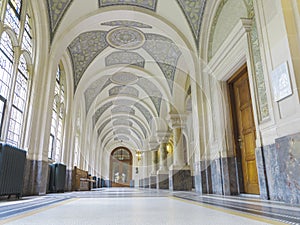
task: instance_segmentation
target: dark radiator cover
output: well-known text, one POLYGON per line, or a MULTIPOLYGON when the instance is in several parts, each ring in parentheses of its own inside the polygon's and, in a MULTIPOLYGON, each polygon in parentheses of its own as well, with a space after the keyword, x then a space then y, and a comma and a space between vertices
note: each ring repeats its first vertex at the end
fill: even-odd
POLYGON ((24 170, 26 159, 26 151, 22 150, 10 145, 4 143, 0 143, 0 195, 17 195, 17 197, 21 196, 22 194, 24 175, 24 170))
POLYGON ((50 192, 64 192, 65 187, 66 171, 66 166, 63 164, 60 163, 50 164, 50 173, 49 188, 50 192))

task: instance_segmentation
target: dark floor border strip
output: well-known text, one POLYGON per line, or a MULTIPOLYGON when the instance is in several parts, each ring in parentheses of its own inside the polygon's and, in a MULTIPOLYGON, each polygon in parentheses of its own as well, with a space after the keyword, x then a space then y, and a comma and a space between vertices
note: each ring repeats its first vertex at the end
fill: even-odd
POLYGON ((225 209, 228 209, 236 211, 250 214, 267 218, 273 220, 285 223, 291 224, 300 224, 300 218, 298 219, 292 219, 286 218, 290 216, 282 215, 270 215, 270 214, 263 211, 258 211, 258 209, 254 210, 249 208, 242 208, 233 206, 229 206, 225 204, 220 204, 209 202, 210 201, 192 199, 192 198, 185 197, 174 195, 174 197, 181 199, 182 199, 199 203, 201 203, 218 207, 225 209))
POLYGON ((49 202, 43 203, 36 205, 30 206, 30 205, 24 209, 25 208, 19 209, 19 205, 15 205, 16 207, 16 209, 11 209, 10 212, 5 213, 0 216, 0 221, 4 219, 5 219, 18 215, 34 210, 46 207, 54 204, 68 200, 70 198, 67 198, 63 199, 59 199, 49 202))

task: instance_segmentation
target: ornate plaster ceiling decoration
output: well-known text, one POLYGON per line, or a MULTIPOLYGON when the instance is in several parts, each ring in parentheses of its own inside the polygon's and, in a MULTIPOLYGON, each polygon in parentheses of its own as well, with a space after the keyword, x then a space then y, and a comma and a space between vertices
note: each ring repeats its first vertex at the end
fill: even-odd
POLYGON ((201 28, 202 21, 206 3, 207 0, 196 0, 198 1, 192 0, 177 0, 179 4, 187 19, 190 27, 193 33, 196 43, 197 47, 199 47, 199 36, 201 28))
POLYGON ((140 121, 133 117, 129 115, 125 116, 121 115, 123 116, 116 116, 112 118, 110 118, 103 122, 99 128, 97 132, 99 137, 101 133, 107 125, 108 124, 113 120, 118 121, 128 121, 129 123, 133 123, 133 122, 138 125, 138 126, 141 130, 145 138, 147 137, 147 131, 146 129, 140 121))
POLYGON ((114 104, 111 102, 109 102, 105 104, 98 109, 93 116, 92 120, 93 122, 94 127, 95 125, 104 112, 114 104))
POLYGON ((49 19, 50 23, 50 34, 51 42, 53 38, 60 22, 62 19, 65 13, 73 1, 74 0, 47 0, 48 10, 49 19))
POLYGON ((113 6, 118 5, 130 5, 134 6, 141 7, 154 11, 156 11, 157 0, 99 0, 99 7, 113 6))
POLYGON ((126 136, 122 135, 118 135, 118 136, 114 138, 114 141, 129 141, 129 138, 126 136))
POLYGON ((118 27, 122 26, 123 27, 135 27, 140 28, 151 29, 152 27, 152 26, 139 22, 135 21, 125 20, 115 20, 117 21, 112 21, 101 23, 101 25, 107 26, 118 27))
POLYGON ((123 134, 127 135, 131 135, 131 131, 125 128, 116 128, 113 132, 114 135, 123 134))
POLYGON ((134 104, 137 109, 139 109, 146 119, 148 123, 149 124, 150 124, 153 118, 153 117, 149 110, 147 109, 139 103, 136 103, 134 104))
POLYGON ((106 41, 106 33, 108 32, 102 31, 92 31, 84 33, 83 33, 76 37, 69 46, 68 48, 70 53, 73 65, 74 77, 74 91, 76 91, 77 86, 83 74, 87 68, 97 55, 99 55, 107 46, 108 48, 108 44, 106 41))
POLYGON ((107 125, 111 122, 111 119, 107 119, 109 120, 104 121, 99 128, 97 134, 98 132, 98 136, 99 136, 106 126, 107 125))
MULTIPOLYGON (((110 108, 112 105, 113 107, 113 101, 110 101, 102 106, 97 110, 96 111, 92 118, 93 126, 95 126, 95 125, 98 121, 104 112, 110 108)), ((149 110, 139 103, 137 102, 131 101, 133 102, 132 107, 129 108, 135 107, 136 108, 142 113, 146 120, 147 120, 148 124, 150 124, 153 118, 153 117, 149 110)), ((143 125, 136 120, 137 124, 141 125, 141 126, 143 125)), ((130 115, 129 113, 128 115, 130 115)))
POLYGON ((110 80, 114 83, 116 84, 123 85, 128 85, 136 83, 138 81, 138 77, 135 75, 131 73, 127 72, 119 72, 112 75, 112 76, 110 80))
POLYGON ((153 58, 158 64, 162 71, 169 85, 171 92, 173 91, 173 83, 175 75, 177 63, 179 59, 182 54, 180 50, 172 40, 166 37, 156 34, 145 34, 146 37, 146 41, 143 47, 153 58))
POLYGON ((113 102, 114 105, 122 105, 133 106, 135 102, 131 100, 123 99, 115 99, 113 102))
POLYGON ((152 82, 147 79, 143 78, 140 78, 137 83, 148 95, 153 103, 157 111, 158 116, 160 114, 160 110, 162 98, 162 94, 158 88, 152 82))
POLYGON ((120 95, 125 96, 129 96, 137 98, 139 97, 139 92, 136 88, 129 86, 116 86, 112 88, 109 91, 109 96, 116 96, 120 95))
POLYGON ((88 111, 90 108, 93 102, 102 91, 111 84, 112 84, 112 81, 106 77, 102 77, 91 84, 88 89, 84 92, 85 100, 86 113, 88 113, 88 111))
POLYGON ((125 126, 132 127, 133 126, 133 122, 128 120, 117 120, 113 121, 113 126, 125 126))
POLYGON ((123 65, 134 65, 139 67, 144 68, 145 63, 145 59, 140 55, 138 53, 125 51, 119 51, 111 53, 109 56, 106 57, 105 62, 106 66, 123 65))
POLYGON ((142 140, 143 139, 137 131, 133 129, 130 130, 137 136, 139 140, 142 140))
POLYGON ((118 27, 111 30, 107 33, 106 39, 109 45, 113 48, 119 49, 122 50, 133 50, 142 47, 145 41, 145 37, 143 33, 139 30, 132 27, 118 27))
POLYGON ((133 108, 126 106, 117 106, 115 107, 111 110, 112 115, 113 114, 126 114, 135 115, 135 110, 133 108))

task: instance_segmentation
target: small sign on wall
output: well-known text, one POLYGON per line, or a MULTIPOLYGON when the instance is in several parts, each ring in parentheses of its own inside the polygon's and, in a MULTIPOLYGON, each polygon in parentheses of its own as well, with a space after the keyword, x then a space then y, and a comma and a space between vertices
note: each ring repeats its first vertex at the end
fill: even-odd
POLYGON ((292 94, 292 90, 289 72, 288 66, 287 62, 285 62, 272 71, 271 76, 273 92, 275 101, 279 101, 291 95, 292 94))

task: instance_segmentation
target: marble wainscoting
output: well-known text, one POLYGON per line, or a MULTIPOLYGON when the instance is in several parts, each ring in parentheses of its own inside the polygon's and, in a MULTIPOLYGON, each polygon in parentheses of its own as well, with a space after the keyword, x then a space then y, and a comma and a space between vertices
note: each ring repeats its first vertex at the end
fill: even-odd
POLYGON ((157 189, 169 189, 169 174, 158 174, 157 177, 157 189))
POLYGON ((221 158, 222 176, 223 184, 223 189, 224 187, 223 193, 226 195, 238 195, 239 193, 238 177, 237 170, 237 162, 236 157, 223 157, 225 158, 221 158))
POLYGON ((210 167, 210 163, 207 165, 206 161, 199 161, 194 163, 194 180, 195 190, 197 193, 204 194, 210 193, 209 191, 211 188, 211 184, 210 167), (209 188, 208 186, 209 184, 209 188))
POLYGON ((111 188, 112 186, 112 181, 108 180, 104 180, 104 187, 111 188))
POLYGON ((45 161, 30 160, 28 159, 27 158, 26 162, 24 174, 23 193, 24 196, 35 195, 45 195, 48 188, 47 184, 48 184, 49 163, 45 161))
POLYGON ((191 170, 183 170, 185 169, 178 170, 174 170, 174 169, 169 171, 169 190, 174 191, 192 191, 192 181, 191 170))
POLYGON ((144 178, 144 188, 149 188, 149 182, 150 178, 148 177, 149 178, 144 178))
POLYGON ((263 146, 263 152, 265 160, 266 168, 266 178, 267 176, 269 195, 271 200, 282 201, 293 204, 300 204, 300 178, 299 174, 300 168, 300 133, 296 133, 298 134, 290 135, 285 137, 279 138, 275 140, 275 144, 268 146, 263 146))
POLYGON ((269 199, 269 194, 267 176, 265 160, 264 151, 266 151, 266 148, 270 148, 275 149, 275 145, 269 145, 271 146, 266 146, 264 150, 264 148, 256 148, 256 159, 257 169, 259 181, 260 194, 260 198, 265 199, 269 199))
POLYGON ((203 194, 207 194, 232 195, 239 195, 239 179, 237 165, 237 161, 236 157, 224 157, 213 160, 202 161, 196 162, 194 164, 195 189, 197 193, 203 194))
POLYGON ((66 172, 66 179, 65 183, 66 181, 65 187, 65 191, 72 191, 72 178, 73 170, 67 169, 66 172))
POLYGON ((157 176, 155 176, 151 175, 150 178, 150 188, 152 189, 156 189, 157 187, 157 176))
POLYGON ((211 171, 212 189, 212 193, 215 194, 222 195, 223 193, 223 182, 221 170, 221 165, 220 158, 218 158, 210 161, 211 171))

